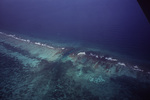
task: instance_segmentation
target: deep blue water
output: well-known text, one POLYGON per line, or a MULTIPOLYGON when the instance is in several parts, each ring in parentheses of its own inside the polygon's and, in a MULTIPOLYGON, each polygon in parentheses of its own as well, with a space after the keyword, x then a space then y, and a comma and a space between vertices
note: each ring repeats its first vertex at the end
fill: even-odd
POLYGON ((60 100, 149 100, 150 86, 150 43, 150 25, 138 3, 137 0, 0 0, 0 75, 0 100, 55 100, 59 99, 60 100), (14 34, 17 36, 9 35, 7 34, 14 34), (104 51, 105 55, 100 51, 104 51), (22 40, 24 39, 30 39, 28 40, 22 40), (53 48, 47 46, 53 46, 53 48))
POLYGON ((8 0, 0 0, 0 30, 5 31, 15 32, 41 38, 47 39, 51 39, 51 37, 55 37, 57 39, 67 40, 72 38, 73 42, 80 41, 86 46, 90 46, 90 45, 98 47, 104 47, 109 50, 113 52, 118 52, 124 55, 127 55, 141 60, 145 60, 150 61, 150 56, 149 41, 150 25, 148 22, 136 0, 35 0, 12 0, 14 1, 8 0))

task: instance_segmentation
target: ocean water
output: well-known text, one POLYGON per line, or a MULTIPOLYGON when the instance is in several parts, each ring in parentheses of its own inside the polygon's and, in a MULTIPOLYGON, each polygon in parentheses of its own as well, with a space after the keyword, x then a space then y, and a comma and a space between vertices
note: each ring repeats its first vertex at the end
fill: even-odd
POLYGON ((0 3, 0 99, 3 100, 74 100, 149 100, 150 98, 149 94, 150 90, 150 56, 149 41, 150 25, 136 0, 35 0, 1 0, 0 3))

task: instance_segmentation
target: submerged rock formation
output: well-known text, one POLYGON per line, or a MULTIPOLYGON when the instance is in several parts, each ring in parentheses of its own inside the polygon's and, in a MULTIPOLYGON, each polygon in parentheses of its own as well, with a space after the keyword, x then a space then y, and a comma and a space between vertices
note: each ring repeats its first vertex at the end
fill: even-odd
POLYGON ((97 53, 88 49, 83 50, 78 48, 70 47, 55 47, 35 41, 19 38, 14 35, 9 35, 2 32, 0 34, 0 75, 1 79, 0 88, 1 88, 0 92, 0 96, 3 100, 7 99, 14 100, 22 99, 20 100, 83 100, 143 100, 150 97, 148 94, 150 91, 150 74, 137 66, 127 63, 122 62, 118 59, 112 57, 99 52, 97 53))

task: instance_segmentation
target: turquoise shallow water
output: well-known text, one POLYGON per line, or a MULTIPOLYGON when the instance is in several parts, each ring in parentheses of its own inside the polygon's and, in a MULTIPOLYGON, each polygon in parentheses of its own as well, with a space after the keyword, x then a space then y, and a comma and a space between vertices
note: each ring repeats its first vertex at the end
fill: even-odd
POLYGON ((26 100, 62 100, 121 100, 146 100, 149 98, 150 82, 150 72, 144 69, 142 69, 138 66, 131 63, 127 62, 112 55, 111 56, 111 52, 105 51, 99 49, 83 47, 80 42, 75 45, 75 47, 73 42, 67 43, 63 42, 59 43, 55 41, 44 40, 37 38, 26 36, 17 36, 6 33, 1 32, 0 35, 0 78, 1 81, 0 86, 0 97, 4 100, 15 100, 19 99, 26 100))
POLYGON ((150 25, 147 20, 138 3, 137 0, 35 0, 0 0, 0 56, 0 100, 150 100, 150 54, 149 41, 150 25))
MULTIPOLYGON (((83 39, 69 37, 65 36, 53 35, 48 35, 46 36, 41 34, 46 34, 44 33, 23 33, 25 32, 20 33, 12 32, 8 31, 8 33, 12 34, 16 34, 16 36, 22 37, 26 39, 29 39, 37 41, 51 45, 61 47, 72 47, 77 48, 82 50, 87 49, 87 48, 91 50, 100 52, 106 55, 109 55, 117 58, 124 62, 130 63, 134 65, 138 65, 142 68, 148 71, 150 70, 150 65, 149 58, 146 57, 149 56, 148 54, 146 51, 145 53, 147 53, 145 56, 144 52, 144 51, 141 50, 140 53, 139 53, 132 51, 133 49, 129 47, 122 47, 124 48, 117 46, 113 45, 115 43, 112 43, 112 45, 105 43, 103 43, 105 41, 102 41, 102 43, 97 43, 88 41, 83 39), (35 35, 35 34, 39 34, 40 35, 35 35), (130 49, 131 51, 131 52, 129 51, 130 49), (106 44, 108 45, 103 45, 106 44), (143 52, 143 54, 141 53, 143 52)), ((139 48, 138 46, 137 48, 139 48)))

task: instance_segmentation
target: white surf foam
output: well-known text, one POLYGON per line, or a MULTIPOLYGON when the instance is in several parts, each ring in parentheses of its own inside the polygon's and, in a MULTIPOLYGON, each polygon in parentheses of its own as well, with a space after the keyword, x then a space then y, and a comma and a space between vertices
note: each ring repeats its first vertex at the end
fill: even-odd
POLYGON ((126 66, 126 64, 124 63, 118 62, 117 65, 126 66))
POLYGON ((110 57, 106 57, 105 59, 111 61, 119 61, 116 59, 114 59, 110 57))
MULTIPOLYGON (((13 38, 17 40, 29 43, 32 43, 29 39, 25 40, 27 39, 23 39, 19 37, 17 37, 14 35, 10 34, 6 34, 2 32, 0 32, 0 34, 2 34, 9 37, 13 38)), ((48 48, 53 49, 55 48, 51 46, 46 44, 43 44, 39 42, 34 42, 34 44, 41 46, 47 47, 48 48)))
POLYGON ((96 55, 96 59, 97 58, 100 56, 96 55))
POLYGON ((143 72, 142 68, 141 70, 137 65, 135 66, 133 66, 133 70, 139 71, 143 72))
POLYGON ((86 55, 86 53, 84 52, 80 52, 76 55, 86 55))
POLYGON ((95 54, 90 53, 89 55, 93 57, 99 58, 99 56, 95 54))
POLYGON ((34 44, 41 46, 47 47, 51 49, 55 48, 46 44, 43 44, 39 42, 35 42, 34 44))

